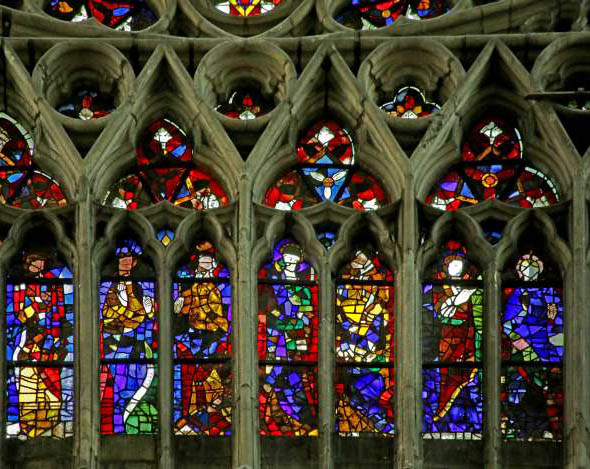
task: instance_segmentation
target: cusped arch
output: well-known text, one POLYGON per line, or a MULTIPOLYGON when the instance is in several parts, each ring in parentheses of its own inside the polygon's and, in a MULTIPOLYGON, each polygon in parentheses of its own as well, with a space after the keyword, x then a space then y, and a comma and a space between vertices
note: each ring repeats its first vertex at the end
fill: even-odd
POLYGON ((256 272, 263 264, 266 259, 268 259, 277 243, 283 238, 290 237, 299 243, 308 258, 318 273, 325 254, 324 248, 315 236, 315 231, 313 225, 301 214, 293 212, 279 212, 274 215, 267 225, 263 236, 255 244, 252 251, 252 262, 256 272))
POLYGON ((235 271, 237 264, 237 257, 236 248, 232 240, 228 237, 223 225, 218 218, 213 215, 195 212, 184 218, 177 228, 175 240, 170 245, 166 252, 166 264, 172 266, 176 266, 180 260, 194 249, 194 242, 202 238, 211 242, 216 250, 217 255, 229 269, 231 272, 235 271))
POLYGON ((422 278, 426 271, 440 256, 441 247, 449 240, 459 240, 466 248, 468 257, 474 261, 479 267, 482 273, 494 259, 494 250, 488 243, 483 236, 481 228, 477 221, 462 211, 457 212, 447 212, 438 218, 431 230, 429 238, 424 245, 420 246, 417 256, 416 264, 422 278))
POLYGON ((503 239, 498 243, 496 253, 495 253, 498 270, 503 271, 509 267, 507 264, 516 256, 520 253, 519 248, 519 242, 524 241, 528 242, 532 241, 540 243, 543 247, 544 252, 547 252, 549 259, 559 267, 562 279, 565 279, 572 261, 572 253, 565 241, 561 239, 553 222, 548 214, 542 211, 526 211, 513 218, 507 225, 504 231, 503 239), (532 239, 526 236, 530 232, 535 232, 535 237, 532 239))
POLYGON ((354 252, 354 245, 361 241, 374 247, 379 251, 379 256, 392 273, 397 270, 399 259, 401 258, 399 245, 395 240, 390 230, 384 220, 375 211, 367 214, 356 213, 348 218, 342 225, 338 233, 338 238, 328 253, 328 259, 333 275, 337 276, 343 266, 350 262, 351 256, 354 252))
POLYGON ((113 255, 118 241, 129 236, 138 241, 145 250, 146 255, 150 259, 155 271, 159 270, 158 267, 162 265, 165 247, 157 240, 155 231, 153 226, 140 212, 118 211, 109 220, 106 225, 104 232, 104 236, 98 241, 94 247, 93 262, 100 273, 103 267, 113 255))
POLYGON ((1 264, 5 271, 14 263, 12 261, 24 244, 33 237, 39 240, 39 231, 45 230, 49 232, 56 242, 57 251, 64 256, 67 263, 74 273, 77 257, 77 250, 74 242, 67 236, 65 227, 60 219, 53 213, 45 211, 39 211, 37 212, 27 212, 18 217, 10 229, 7 237, 3 240, 0 248, 3 254, 0 258, 2 259, 1 264))

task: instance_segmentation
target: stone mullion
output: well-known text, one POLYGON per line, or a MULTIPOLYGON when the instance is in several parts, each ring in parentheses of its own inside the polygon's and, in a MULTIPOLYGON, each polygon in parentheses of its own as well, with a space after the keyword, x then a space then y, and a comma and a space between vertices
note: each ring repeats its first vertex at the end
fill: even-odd
POLYGON ((500 338, 501 284, 501 278, 495 263, 491 263, 484 272, 483 339, 482 347, 483 357, 483 426, 484 448, 484 464, 487 469, 499 469, 501 465, 501 449, 502 441, 500 423, 500 381, 501 371, 500 338))
POLYGON ((587 432, 588 420, 589 390, 588 349, 590 342, 587 335, 589 325, 588 302, 587 265, 586 261, 588 241, 588 213, 586 199, 586 176, 580 172, 574 180, 570 225, 570 241, 572 249, 572 261, 568 267, 564 280, 565 315, 564 319, 565 341, 564 372, 564 422, 565 468, 587 467, 589 463, 588 458, 588 436, 587 432))
POLYGON ((160 440, 159 469, 172 469, 174 465, 174 451, 172 429, 173 380, 172 375, 173 364, 172 349, 172 331, 171 270, 166 262, 160 262, 158 272, 158 298, 159 308, 158 312, 159 330, 159 368, 158 372, 159 380, 159 418, 160 440))
POLYGON ((258 469, 260 465, 260 445, 258 427, 258 380, 256 336, 257 330, 257 287, 256 268, 252 264, 253 237, 256 222, 251 197, 251 182, 245 175, 240 182, 238 214, 238 252, 236 274, 233 278, 236 292, 234 296, 235 301, 234 332, 234 395, 235 402, 233 423, 235 433, 233 437, 233 467, 247 466, 252 469, 258 469))
POLYGON ((401 259, 397 259, 396 293, 395 310, 396 323, 397 397, 396 403, 397 427, 397 450, 393 467, 400 469, 416 468, 420 466, 421 456, 421 437, 420 427, 421 405, 420 395, 421 379, 421 351, 420 328, 421 308, 419 299, 420 291, 420 280, 416 263, 418 218, 412 177, 407 176, 408 183, 403 196, 399 219, 399 238, 401 245, 401 259))
POLYGON ((76 209, 76 237, 77 259, 74 267, 75 279, 75 384, 75 453, 76 467, 94 469, 98 467, 99 436, 98 432, 100 420, 99 397, 99 370, 98 353, 99 349, 98 332, 98 267, 93 261, 95 213, 91 197, 84 178, 81 184, 81 197, 76 209))
POLYGON ((335 361, 334 293, 336 287, 332 277, 330 267, 326 259, 320 266, 319 287, 320 302, 319 345, 318 383, 319 409, 319 467, 326 469, 334 469, 334 451, 333 447, 334 439, 335 411, 334 389, 335 361))

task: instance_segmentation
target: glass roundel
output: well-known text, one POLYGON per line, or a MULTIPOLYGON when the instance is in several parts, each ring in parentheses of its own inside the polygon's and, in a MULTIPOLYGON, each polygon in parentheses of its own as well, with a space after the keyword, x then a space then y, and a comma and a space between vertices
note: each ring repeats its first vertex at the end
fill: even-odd
POLYGON ((34 148, 33 139, 29 132, 13 118, 4 113, 0 113, 0 203, 20 208, 36 209, 66 205, 67 201, 57 181, 37 168, 33 160, 33 152, 34 148))
POLYGON ((103 203, 109 206, 131 210, 145 207, 163 201, 167 201, 177 206, 199 210, 213 209, 227 205, 229 200, 221 185, 205 171, 194 164, 191 144, 186 134, 177 124, 166 118, 162 118, 151 123, 146 130, 137 151, 137 162, 135 170, 130 174, 116 182, 106 194, 103 203))
POLYGON ((390 0, 386 1, 380 0, 350 0, 349 4, 342 9, 335 17, 336 21, 350 28, 360 30, 367 30, 374 29, 394 24, 401 16, 416 20, 429 19, 445 14, 451 9, 448 0, 390 0))
POLYGON ((393 117, 398 117, 406 119, 415 119, 429 116, 432 114, 440 111, 440 106, 436 103, 427 101, 424 95, 420 89, 412 86, 406 86, 399 89, 392 100, 381 105, 381 109, 393 117))
POLYGON ((282 0, 223 0, 221 1, 217 1, 215 6, 217 10, 231 16, 239 16, 243 17, 258 16, 268 13, 278 6, 282 0))
POLYGON ((283 175, 267 190, 264 202, 268 206, 281 210, 300 210, 327 200, 360 211, 376 209, 388 203, 388 198, 383 189, 376 179, 356 167, 354 143, 348 131, 333 120, 320 120, 310 127, 302 136, 296 149, 297 167, 283 175))
POLYGON ((548 176, 530 164, 523 155, 523 143, 519 130, 498 116, 488 116, 477 123, 471 130, 462 148, 462 157, 460 162, 452 167, 436 184, 434 190, 426 197, 425 202, 435 208, 448 211, 453 211, 466 206, 477 204, 486 200, 496 199, 525 208, 549 206, 560 201, 556 183, 548 176))
POLYGON ((156 16, 149 7, 145 0, 50 0, 45 8, 46 13, 58 19, 71 22, 81 22, 93 18, 102 24, 113 29, 123 31, 136 31, 144 29, 154 24, 157 20, 156 16))

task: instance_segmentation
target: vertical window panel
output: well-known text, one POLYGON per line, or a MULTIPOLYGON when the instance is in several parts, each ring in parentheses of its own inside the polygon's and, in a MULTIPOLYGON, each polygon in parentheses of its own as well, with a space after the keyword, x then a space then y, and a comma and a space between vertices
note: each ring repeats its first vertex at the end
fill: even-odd
POLYGON ((563 322, 563 293, 560 279, 555 267, 540 257, 534 249, 519 257, 505 276, 503 295, 503 309, 501 317, 502 337, 502 364, 501 425, 504 438, 508 440, 560 440, 562 436, 563 390, 562 364, 564 343, 563 322))
POLYGON ((422 333, 423 381, 422 399, 423 405, 422 430, 424 438, 439 439, 480 439, 482 435, 482 340, 483 300, 482 277, 478 267, 469 260, 465 247, 459 241, 451 240, 446 243, 440 257, 427 274, 428 278, 423 285, 422 333))
POLYGON ((215 249, 211 243, 204 241, 197 244, 195 251, 176 273, 176 280, 173 287, 174 312, 173 323, 174 391, 174 406, 173 411, 174 433, 178 435, 198 435, 219 436, 231 434, 232 381, 231 368, 232 294, 228 269, 218 261, 215 249))
POLYGON ((260 433, 265 436, 317 436, 317 371, 318 349, 318 290, 315 270, 307 261, 300 245, 291 239, 284 239, 277 244, 273 252, 272 261, 262 267, 259 272, 258 301, 258 344, 260 387, 259 391, 260 433))
POLYGON ((55 250, 34 249, 23 252, 21 263, 14 267, 8 277, 6 285, 6 344, 7 376, 6 437, 25 440, 40 437, 64 438, 73 436, 74 404, 74 304, 73 277, 69 268, 60 261, 55 250))
POLYGON ((337 432, 342 436, 357 436, 362 433, 394 434, 395 357, 394 336, 394 299, 393 274, 383 265, 374 249, 367 248, 356 251, 352 260, 342 271, 339 277, 336 295, 336 346, 337 366, 335 387, 336 391, 337 432))
POLYGON ((127 239, 117 244, 116 257, 104 270, 99 290, 100 312, 100 433, 104 435, 117 434, 153 434, 158 432, 158 414, 157 401, 158 379, 157 361, 158 355, 158 329, 156 287, 153 270, 143 257, 142 247, 135 241, 127 239))

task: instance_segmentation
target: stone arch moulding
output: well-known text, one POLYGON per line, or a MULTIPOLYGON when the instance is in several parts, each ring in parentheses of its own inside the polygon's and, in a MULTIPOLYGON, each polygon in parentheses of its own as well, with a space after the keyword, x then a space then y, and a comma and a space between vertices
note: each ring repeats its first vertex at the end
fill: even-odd
POLYGON ((379 110, 372 104, 363 99, 361 91, 345 61, 334 48, 322 46, 307 66, 297 84, 290 108, 277 109, 277 115, 258 142, 246 163, 246 169, 265 175, 253 181, 254 201, 261 201, 269 185, 291 166, 296 166, 295 149, 301 135, 312 125, 323 119, 333 120, 349 131, 355 150, 355 164, 379 180, 388 194, 390 201, 396 200, 401 194, 406 180, 402 175, 408 164, 407 159, 384 122, 379 110), (273 155, 269 159, 269 152, 273 155))
POLYGON ((380 251, 380 256, 392 272, 396 272, 401 257, 400 252, 400 246, 396 241, 384 219, 380 217, 378 211, 365 214, 356 212, 344 222, 340 228, 336 242, 328 254, 328 261, 330 265, 333 276, 337 275, 341 267, 350 261, 350 256, 353 251, 353 244, 355 240, 362 239, 375 246, 380 251))
POLYGON ((155 120, 161 118, 169 118, 186 134, 192 146, 193 162, 198 166, 202 165, 219 181, 231 200, 235 198, 242 161, 221 125, 214 117, 214 111, 207 108, 195 93, 192 82, 184 67, 174 52, 161 46, 156 49, 136 83, 136 91, 131 108, 131 115, 121 115, 120 120, 111 122, 102 134, 87 158, 90 163, 89 168, 93 175, 93 193, 100 203, 111 184, 126 175, 136 162, 136 150, 148 126, 155 120), (165 89, 158 85, 163 75, 168 78, 165 89), (158 95, 153 93, 159 87, 158 95))
POLYGON ((11 228, 6 239, 2 240, 2 244, 0 249, 4 254, 0 256, 4 270, 9 269, 8 261, 16 256, 23 244, 31 235, 34 230, 42 227, 50 232, 55 239, 58 252, 64 255, 68 264, 75 274, 76 270, 77 251, 73 241, 67 235, 62 222, 54 212, 46 211, 28 211, 17 218, 11 228))
MULTIPOLYGON (((464 81, 466 73, 460 61, 443 45, 431 40, 425 40, 419 43, 410 38, 400 38, 399 41, 381 44, 362 62, 358 74, 359 81, 370 99, 380 107, 387 101, 392 101, 396 94, 402 87, 411 86, 417 87, 425 96, 427 102, 432 101, 442 107, 448 100, 452 99, 455 93, 464 81)), ((391 116, 383 112, 388 123, 401 143, 407 145, 420 139, 423 133, 435 117, 435 114, 417 119, 404 119, 391 116)))
POLYGON ((487 267, 494 258, 494 253, 492 248, 483 237, 480 225, 470 216, 462 211, 456 212, 446 212, 438 218, 431 230, 430 236, 426 243, 420 248, 417 257, 417 262, 421 278, 426 270, 440 255, 440 247, 443 246, 445 241, 457 237, 465 244, 470 257, 479 265, 482 271, 487 267))
POLYGON ((500 271, 504 270, 508 261, 518 253, 518 243, 526 231, 532 228, 536 229, 543 241, 549 258, 559 266, 562 280, 566 278, 566 274, 572 261, 572 254, 565 241, 560 238, 554 224, 549 215, 540 210, 522 212, 510 221, 507 225, 504 231, 504 237, 498 244, 496 254, 497 264, 500 271))
POLYGON ((274 116, 279 105, 288 99, 297 79, 295 67, 289 55, 271 43, 261 40, 252 39, 238 44, 229 42, 218 45, 209 51, 200 62, 194 77, 194 83, 198 94, 210 109, 215 109, 231 96, 236 90, 247 89, 260 92, 262 96, 273 102, 272 108, 264 115, 248 120, 227 117, 219 112, 214 113, 228 131, 235 131, 236 145, 244 142, 255 143, 255 139, 274 116), (246 137, 242 134, 253 134, 246 137))
POLYGON ((124 103, 132 92, 135 80, 135 74, 127 58, 115 47, 105 43, 71 44, 63 43, 54 46, 47 51, 36 64, 32 76, 33 84, 38 95, 44 97, 51 109, 52 118, 63 125, 76 143, 86 150, 90 148, 100 133, 113 118, 112 113, 98 119, 84 120, 67 116, 59 112, 57 108, 73 96, 76 90, 87 87, 109 96, 113 96, 116 109, 124 103))

